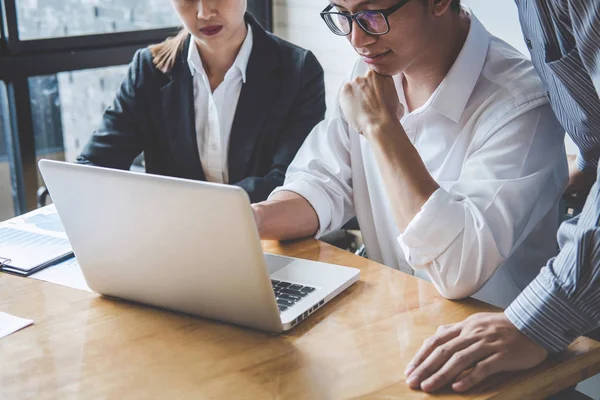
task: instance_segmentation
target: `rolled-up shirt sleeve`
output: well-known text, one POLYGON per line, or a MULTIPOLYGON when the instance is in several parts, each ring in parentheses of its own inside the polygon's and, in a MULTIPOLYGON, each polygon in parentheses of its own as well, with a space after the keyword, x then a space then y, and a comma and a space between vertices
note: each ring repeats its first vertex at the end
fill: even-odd
POLYGON ((429 277, 440 293, 446 297, 455 299, 467 297, 477 292, 556 204, 567 183, 567 170, 563 139, 564 133, 547 103, 524 112, 522 108, 507 115, 496 123, 482 142, 478 143, 465 159, 459 180, 452 182, 438 181, 440 188, 433 193, 407 227, 397 238, 406 259, 413 269, 426 271, 429 277))
POLYGON ((464 229, 463 222, 464 217, 462 206, 459 201, 454 201, 449 193, 444 188, 439 188, 434 192, 408 226, 404 233, 399 235, 398 240, 408 262, 415 266, 426 265, 432 262, 445 251, 448 247, 464 229), (442 227, 437 223, 442 219, 447 219, 442 227))
POLYGON ((340 227, 355 215, 353 200, 349 129, 338 106, 327 119, 318 124, 308 136, 294 159, 288 168, 283 186, 277 188, 271 193, 270 198, 277 192, 286 191, 297 193, 308 201, 316 212, 319 222, 319 228, 316 234, 317 238, 340 227))

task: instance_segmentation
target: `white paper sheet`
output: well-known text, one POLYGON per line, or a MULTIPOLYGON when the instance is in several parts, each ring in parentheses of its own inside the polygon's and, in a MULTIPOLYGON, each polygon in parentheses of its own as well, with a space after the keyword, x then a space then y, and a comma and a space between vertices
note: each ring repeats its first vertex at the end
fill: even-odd
POLYGON ((9 228, 27 232, 35 233, 46 236, 50 236, 58 238, 67 239, 62 223, 53 203, 49 205, 42 207, 0 223, 1 227, 9 228))
POLYGON ((33 322, 32 320, 16 317, 6 313, 0 312, 0 338, 7 336, 19 330, 32 324, 33 322))
POLYGON ((54 205, 49 205, 0 223, 0 256, 6 264, 5 269, 17 273, 25 273, 39 266, 60 258, 72 252, 70 244, 54 205))
POLYGON ((55 265, 44 269, 31 275, 30 278, 41 280, 69 287, 90 292, 93 292, 88 286, 76 258, 72 258, 55 265))

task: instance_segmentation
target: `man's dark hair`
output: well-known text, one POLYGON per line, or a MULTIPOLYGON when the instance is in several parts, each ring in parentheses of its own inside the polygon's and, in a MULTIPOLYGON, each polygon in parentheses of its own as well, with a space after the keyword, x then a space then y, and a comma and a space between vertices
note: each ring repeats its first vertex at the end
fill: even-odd
POLYGON ((461 9, 461 5, 460 0, 452 0, 452 2, 450 6, 451 10, 455 11, 456 13, 460 13, 461 9))

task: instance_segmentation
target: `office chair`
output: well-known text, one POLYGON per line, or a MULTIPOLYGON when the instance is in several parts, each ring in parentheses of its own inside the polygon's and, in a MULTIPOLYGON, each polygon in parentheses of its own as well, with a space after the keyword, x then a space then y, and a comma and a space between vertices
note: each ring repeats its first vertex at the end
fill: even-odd
POLYGON ((360 236, 360 228, 356 218, 353 218, 341 227, 341 228, 321 237, 320 240, 344 250, 349 251, 361 256, 366 257, 365 247, 362 243, 362 240, 360 236))
POLYGON ((42 187, 39 187, 36 194, 37 198, 37 207, 39 208, 47 205, 47 200, 49 197, 49 192, 45 186, 40 186, 42 187))
POLYGON ((581 194, 567 195, 563 195, 560 201, 559 206, 559 222, 561 223, 580 214, 582 210, 586 200, 588 193, 579 193, 581 194))

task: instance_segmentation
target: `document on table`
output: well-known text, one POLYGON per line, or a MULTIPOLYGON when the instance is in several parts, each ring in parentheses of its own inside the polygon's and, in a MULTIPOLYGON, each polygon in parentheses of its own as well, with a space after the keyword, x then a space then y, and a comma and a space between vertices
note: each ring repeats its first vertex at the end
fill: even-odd
POLYGON ((71 247, 54 205, 49 205, 1 223, 0 224, 0 268, 6 271, 26 276, 36 271, 60 261, 73 255, 71 247))
POLYGON ((76 258, 72 258, 51 266, 31 275, 30 278, 41 280, 69 287, 90 292, 93 292, 88 286, 76 258))
POLYGON ((0 339, 11 334, 32 324, 33 322, 32 320, 16 317, 6 313, 0 312, 0 339))

